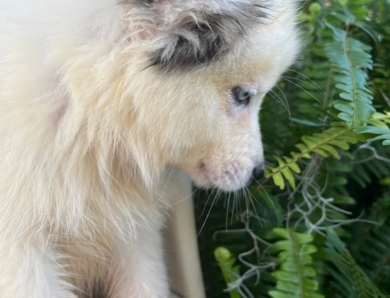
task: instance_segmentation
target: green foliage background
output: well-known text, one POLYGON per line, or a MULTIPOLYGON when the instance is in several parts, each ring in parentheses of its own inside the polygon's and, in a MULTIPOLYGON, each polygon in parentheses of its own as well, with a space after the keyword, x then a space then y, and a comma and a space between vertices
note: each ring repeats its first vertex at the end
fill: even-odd
POLYGON ((321 297, 352 298, 388 297, 390 293, 390 145, 390 28, 390 0, 316 0, 306 2, 301 12, 302 30, 306 46, 302 57, 270 93, 263 106, 261 114, 261 126, 267 164, 265 179, 238 193, 228 194, 197 192, 196 208, 199 232, 199 240, 206 286, 209 298, 271 297, 276 298, 321 297))

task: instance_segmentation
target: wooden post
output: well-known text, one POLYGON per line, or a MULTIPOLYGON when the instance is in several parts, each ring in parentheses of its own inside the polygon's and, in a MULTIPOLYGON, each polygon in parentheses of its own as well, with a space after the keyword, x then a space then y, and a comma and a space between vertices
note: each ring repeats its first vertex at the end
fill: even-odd
POLYGON ((192 184, 188 177, 175 169, 169 176, 169 182, 165 191, 170 196, 174 206, 169 218, 167 226, 164 231, 165 242, 166 260, 169 276, 171 283, 171 289, 178 297, 185 298, 206 298, 205 293, 198 250, 197 236, 195 222, 192 194, 192 184))

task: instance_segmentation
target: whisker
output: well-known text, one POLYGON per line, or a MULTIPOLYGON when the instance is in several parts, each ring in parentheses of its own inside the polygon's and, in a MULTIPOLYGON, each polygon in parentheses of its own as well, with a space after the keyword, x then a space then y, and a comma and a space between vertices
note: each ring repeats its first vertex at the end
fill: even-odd
POLYGON ((203 216, 206 209, 208 203, 210 199, 213 194, 213 193, 216 188, 215 186, 210 192, 207 197, 207 199, 203 208, 202 212, 200 216, 202 217, 203 216))
POLYGON ((308 94, 315 100, 320 103, 322 102, 318 99, 311 93, 301 86, 288 79, 284 77, 281 77, 285 80, 289 82, 297 87, 308 94))
POLYGON ((284 103, 284 102, 276 92, 272 90, 270 90, 268 94, 274 99, 278 102, 288 111, 289 117, 291 120, 291 115, 290 111, 289 106, 284 103))
POLYGON ((213 207, 215 203, 218 199, 217 197, 214 197, 213 201, 210 207, 207 215, 197 235, 198 238, 201 233, 203 229, 206 224, 208 218, 211 212, 212 208, 213 207))
POLYGON ((305 83, 312 87, 317 91, 323 95, 328 99, 331 99, 331 96, 325 92, 322 88, 315 83, 316 82, 310 81, 313 83, 310 83, 305 80, 299 79, 301 78, 286 76, 282 76, 282 78, 291 80, 295 80, 296 81, 305 83))
POLYGON ((245 194, 244 196, 246 207, 246 213, 247 221, 249 224, 249 209, 248 198, 245 194))
MULTIPOLYGON (((279 90, 282 95, 283 95, 286 109, 287 110, 289 115, 289 116, 290 121, 292 117, 291 114, 289 103, 287 98, 282 89, 277 85, 275 87, 279 90)), ((277 93, 271 90, 275 95, 277 93)))
MULTIPOLYGON (((325 96, 330 99, 331 99, 331 96, 324 91, 319 85, 307 76, 300 72, 296 71, 292 69, 289 70, 293 72, 294 72, 300 75, 311 82, 316 88, 319 91, 325 96)), ((307 82, 305 81, 295 77, 288 77, 290 78, 294 78, 303 82, 307 82)))
POLYGON ((249 187, 245 187, 247 194, 249 195, 250 201, 253 207, 253 210, 257 218, 260 219, 260 218, 257 212, 255 204, 254 204, 255 202, 260 205, 260 204, 252 193, 248 188, 249 187))
POLYGON ((227 201, 226 216, 225 229, 227 232, 228 223, 229 211, 230 201, 231 193, 229 192, 227 200, 228 202, 227 201))
POLYGON ((194 194, 204 186, 208 181, 209 180, 205 181, 202 185, 198 186, 194 191, 193 189, 193 192, 184 198, 179 201, 174 203, 174 204, 171 205, 174 206, 186 200, 187 199, 191 198, 194 194))
POLYGON ((234 193, 233 194, 233 206, 231 214, 231 223, 230 223, 232 226, 233 222, 235 209, 237 206, 236 197, 234 193))

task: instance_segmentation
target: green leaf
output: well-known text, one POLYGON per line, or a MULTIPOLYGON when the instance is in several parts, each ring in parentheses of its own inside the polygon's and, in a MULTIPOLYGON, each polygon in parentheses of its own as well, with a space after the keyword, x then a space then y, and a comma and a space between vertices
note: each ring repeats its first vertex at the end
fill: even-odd
POLYGON ((372 58, 370 52, 371 48, 358 40, 347 36, 350 33, 327 23, 327 26, 332 29, 334 40, 325 44, 325 51, 328 58, 331 62, 337 74, 333 77, 336 83, 335 87, 340 91, 339 95, 341 99, 334 104, 334 107, 341 112, 338 116, 356 131, 366 126, 375 111, 372 105, 373 94, 367 87, 368 76, 364 69, 372 69, 373 65, 372 58))
POLYGON ((377 286, 370 280, 359 265, 355 261, 345 247, 343 243, 337 235, 335 231, 328 229, 327 232, 327 257, 329 261, 333 263, 341 275, 338 276, 337 280, 343 288, 348 290, 349 294, 349 297, 366 298, 385 298, 386 296, 378 290, 377 286))
POLYGON ((281 172, 276 172, 278 173, 272 174, 272 175, 275 185, 279 186, 281 190, 285 188, 285 185, 283 177, 281 172))
POLYGON ((293 174, 290 169, 289 167, 285 167, 282 169, 282 173, 284 177, 285 177, 292 187, 294 190, 296 187, 295 180, 293 174))
POLYGON ((339 157, 339 153, 334 146, 345 150, 349 149, 348 143, 354 144, 360 140, 359 134, 353 132, 353 128, 342 126, 335 126, 326 130, 321 133, 317 133, 312 136, 306 136, 302 137, 304 144, 300 143, 295 146, 300 150, 300 153, 294 152, 290 153, 292 157, 282 157, 284 158, 275 157, 279 166, 276 168, 268 167, 266 170, 266 178, 273 177, 274 183, 282 189, 284 189, 285 185, 283 178, 287 180, 294 190, 296 187, 295 179, 291 169, 296 173, 301 172, 297 162, 304 158, 311 158, 311 154, 316 153, 324 157, 328 157, 330 152, 335 157, 339 157))
POLYGON ((317 251, 317 247, 310 243, 314 240, 312 235, 294 232, 289 229, 276 228, 272 231, 282 239, 278 241, 270 248, 270 253, 275 253, 279 252, 279 257, 280 265, 278 269, 271 274, 277 279, 276 290, 269 291, 269 295, 272 297, 291 297, 298 298, 302 297, 307 298, 323 298, 325 297, 317 292, 318 288, 318 282, 313 278, 317 275, 313 267, 311 267, 312 261, 311 255, 317 251))
MULTIPOLYGON (((235 265, 236 261, 235 257, 233 255, 227 248, 223 247, 219 247, 215 249, 214 254, 215 258, 217 261, 225 280, 226 284, 228 285, 240 278, 239 269, 239 267, 235 265)), ((238 291, 234 289, 230 289, 232 290, 229 290, 230 296, 232 298, 241 298, 241 297, 238 291)))

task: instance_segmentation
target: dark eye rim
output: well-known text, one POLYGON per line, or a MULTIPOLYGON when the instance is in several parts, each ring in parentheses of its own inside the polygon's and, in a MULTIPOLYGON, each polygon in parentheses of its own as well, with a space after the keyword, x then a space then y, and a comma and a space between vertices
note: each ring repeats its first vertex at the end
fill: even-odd
POLYGON ((237 86, 232 89, 232 94, 234 97, 236 103, 240 105, 248 105, 250 102, 252 97, 252 93, 251 90, 237 86), (245 92, 245 96, 243 97, 244 98, 240 97, 240 92, 243 92, 241 91, 245 92))

